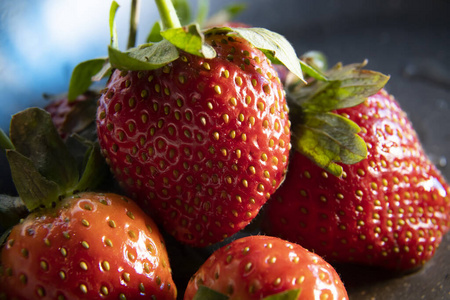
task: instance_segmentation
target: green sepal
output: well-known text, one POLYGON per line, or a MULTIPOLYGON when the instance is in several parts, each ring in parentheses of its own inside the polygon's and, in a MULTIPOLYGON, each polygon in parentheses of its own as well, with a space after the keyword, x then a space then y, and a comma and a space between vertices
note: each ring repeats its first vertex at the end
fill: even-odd
POLYGON ((7 150, 7 149, 11 149, 13 150, 15 148, 11 141, 4 131, 0 128, 0 149, 7 150))
POLYGON ((118 37, 116 23, 115 19, 116 13, 119 7, 119 5, 116 1, 112 1, 110 9, 109 18, 110 38, 110 46, 115 49, 119 49, 118 42, 118 37))
POLYGON ((162 31, 161 30, 161 35, 172 44, 178 48, 188 53, 210 59, 215 57, 216 53, 213 47, 204 42, 204 37, 200 30, 200 28, 198 24, 195 23, 184 27, 172 28, 162 31))
POLYGON ((361 69, 366 65, 366 61, 360 64, 354 64, 343 66, 339 64, 324 74, 328 81, 321 81, 317 80, 307 85, 300 85, 288 91, 290 99, 302 107, 303 111, 312 112, 326 112, 344 108, 352 107, 364 102, 366 98, 378 92, 388 81, 390 77, 381 73, 369 70, 361 69))
POLYGON ((105 62, 100 71, 91 77, 91 80, 92 82, 99 81, 104 78, 110 75, 112 70, 112 67, 109 61, 109 57, 105 62))
POLYGON ((112 67, 122 70, 151 70, 159 68, 175 60, 179 57, 179 53, 176 47, 166 40, 162 40, 161 42, 152 44, 151 43, 142 45, 137 48, 130 49, 130 51, 124 52, 108 46, 109 59, 112 67))
POLYGON ((229 296, 226 295, 212 289, 201 284, 198 288, 197 293, 194 295, 193 300, 206 300, 210 299, 219 300, 228 300, 229 296))
MULTIPOLYGON (((73 101, 80 95, 87 91, 91 85, 93 80, 92 78, 98 74, 103 68, 106 63, 107 65, 107 58, 99 58, 85 61, 80 63, 73 69, 69 85, 67 98, 69 102, 73 101)), ((106 75, 107 74, 103 74, 102 77, 106 75)))
POLYGON ((12 118, 10 128, 10 138, 16 150, 30 160, 42 176, 57 184, 61 190, 71 190, 76 184, 78 180, 78 171, 76 161, 65 146, 64 143, 53 124, 50 114, 44 110, 39 108, 30 108, 16 114, 12 118))
POLYGON ((360 131, 360 127, 352 121, 339 115, 331 113, 311 113, 303 112, 302 121, 293 128, 293 134, 296 138, 294 144, 295 149, 312 160, 318 165, 332 174, 339 177, 344 169, 336 163, 351 164, 359 162, 367 157, 367 147, 365 142, 358 134, 360 131))
MULTIPOLYGON (((194 295, 193 300, 208 300, 212 299, 217 300, 228 300, 230 297, 203 285, 200 285, 198 289, 196 294, 194 295)), ((263 300, 298 300, 301 293, 301 289, 292 289, 268 296, 263 298, 263 300)))
POLYGON ((299 299, 301 293, 301 289, 292 289, 290 290, 284 291, 277 294, 271 295, 264 298, 262 299, 265 300, 295 300, 299 299))
POLYGON ((7 150, 6 154, 10 165, 12 178, 19 195, 24 202, 29 211, 32 211, 40 207, 51 207, 56 201, 61 193, 61 189, 59 188, 58 184, 53 181, 49 180, 41 174, 35 166, 31 159, 28 158, 14 150, 7 150))
POLYGON ((17 224, 20 220, 26 216, 29 212, 23 201, 20 197, 15 197, 7 195, 0 194, 0 228, 4 229, 12 227, 17 224))
POLYGON ((205 32, 223 31, 231 33, 232 32, 236 33, 255 47, 262 51, 273 63, 282 64, 286 67, 303 82, 304 82, 303 74, 299 60, 293 47, 286 39, 286 38, 279 34, 264 28, 238 28, 223 27, 219 28, 213 28, 205 32))
POLYGON ((146 42, 149 43, 156 43, 162 41, 163 38, 160 33, 162 29, 161 23, 158 21, 156 22, 155 22, 151 30, 146 39, 146 42))
POLYGON ((318 69, 309 64, 302 60, 299 60, 303 72, 307 75, 315 79, 322 81, 329 81, 325 74, 324 74, 318 69))
POLYGON ((88 148, 85 155, 85 159, 83 165, 82 175, 78 183, 75 188, 76 191, 84 191, 97 186, 100 185, 108 172, 108 167, 103 156, 102 156, 99 144, 96 142, 92 142, 85 139, 79 137, 79 140, 85 144, 88 148))

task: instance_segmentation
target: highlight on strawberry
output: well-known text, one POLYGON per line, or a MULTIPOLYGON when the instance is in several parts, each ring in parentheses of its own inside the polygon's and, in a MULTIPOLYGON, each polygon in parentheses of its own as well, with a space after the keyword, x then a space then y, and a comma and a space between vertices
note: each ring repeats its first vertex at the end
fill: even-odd
POLYGON ((348 300, 347 292, 339 276, 333 267, 319 256, 307 250, 301 246, 275 237, 258 235, 240 238, 214 252, 191 278, 184 294, 184 300, 197 299, 264 299, 268 300, 287 299, 315 299, 348 300))
MULTIPOLYGON (((111 7, 111 43, 103 66, 98 70, 101 59, 81 63, 73 74, 86 74, 85 68, 95 64, 91 71, 100 71, 93 77, 110 76, 99 100, 97 119, 98 138, 104 156, 121 187, 178 240, 189 245, 201 247, 211 245, 233 235, 254 219, 263 205, 285 178, 290 148, 290 125, 283 87, 272 64, 283 64, 302 81, 301 64, 292 46, 280 35, 263 28, 249 28, 213 27, 203 30, 195 23, 182 27, 171 0, 156 0, 161 17, 162 31, 152 31, 148 43, 121 52, 118 48, 114 19, 118 6, 114 1, 111 7)), ((71 90, 75 96, 77 90, 84 91, 75 85, 71 90)), ((85 88, 89 83, 78 84, 85 88)))
POLYGON ((144 296, 160 299, 176 299, 177 292, 163 238, 153 220, 130 199, 117 194, 92 192, 104 177, 107 167, 97 145, 89 142, 85 161, 79 163, 68 150, 54 125, 50 114, 41 108, 30 108, 13 116, 11 123, 9 138, 0 130, 0 145, 5 149, 19 197, 0 196, 2 217, 0 221, 3 228, 13 227, 3 235, 0 257, 0 298, 25 300, 42 298, 55 299, 133 299, 144 296))
POLYGON ((264 224, 265 232, 296 242, 326 258, 329 262, 342 262, 363 264, 398 270, 415 270, 432 258, 450 224, 450 188, 438 170, 428 158, 409 119, 392 95, 382 88, 388 78, 383 75, 362 70, 360 64, 344 66, 338 65, 322 74, 327 80, 312 79, 307 86, 295 82, 287 88, 288 100, 291 111, 293 146, 289 171, 285 181, 269 202, 266 210, 264 224), (352 161, 356 156, 364 156, 367 150, 367 158, 359 161, 352 161), (365 147, 349 146, 349 142, 365 147))

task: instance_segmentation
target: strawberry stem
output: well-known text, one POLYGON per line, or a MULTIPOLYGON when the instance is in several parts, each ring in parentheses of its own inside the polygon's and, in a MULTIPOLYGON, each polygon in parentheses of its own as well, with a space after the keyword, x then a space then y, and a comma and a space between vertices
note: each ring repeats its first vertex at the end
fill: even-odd
POLYGON ((174 6, 171 0, 155 0, 162 21, 163 29, 163 30, 173 28, 177 28, 182 27, 178 17, 174 6))
POLYGON ((138 23, 139 19, 140 4, 140 0, 132 0, 130 18, 130 24, 128 40, 127 47, 129 49, 135 47, 136 43, 136 39, 138 23))

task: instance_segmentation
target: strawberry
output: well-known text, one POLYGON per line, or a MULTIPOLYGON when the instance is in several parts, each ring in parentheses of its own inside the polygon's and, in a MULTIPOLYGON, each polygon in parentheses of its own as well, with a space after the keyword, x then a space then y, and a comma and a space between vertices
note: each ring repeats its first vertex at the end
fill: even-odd
POLYGON ((65 139, 73 133, 79 133, 86 129, 90 125, 95 123, 96 101, 99 95, 91 90, 78 96, 74 101, 70 101, 67 96, 55 97, 50 98, 51 102, 44 107, 49 112, 58 131, 62 138, 65 139))
POLYGON ((304 152, 296 151, 292 153, 288 176, 282 186, 274 195, 267 207, 265 224, 266 232, 298 243, 324 257, 329 261, 358 263, 399 270, 413 270, 421 266, 433 256, 450 224, 450 189, 444 178, 427 157, 406 114, 400 107, 397 101, 383 89, 370 97, 363 103, 355 106, 336 110, 337 114, 356 123, 362 129, 358 134, 367 144, 368 154, 366 159, 353 164, 339 164, 342 168, 341 176, 337 176, 315 164, 304 152))
MULTIPOLYGON (((38 298, 53 299, 134 299, 141 296, 154 297, 161 299, 176 299, 177 290, 172 278, 170 265, 163 238, 153 220, 131 199, 112 193, 83 192, 99 183, 104 163, 98 147, 89 148, 83 174, 79 178, 77 163, 63 142, 52 122, 50 114, 42 109, 31 108, 13 116, 10 128, 10 139, 3 133, 1 137, 3 146, 7 145, 6 155, 10 163, 12 176, 22 202, 14 201, 11 206, 21 208, 25 205, 29 214, 7 234, 0 255, 0 299, 34 299, 38 298)), ((0 209, 5 209, 5 202, 0 209)))
POLYGON ((0 294, 6 298, 30 299, 46 297, 50 299, 134 299, 140 296, 155 297, 159 299, 175 299, 177 292, 175 285, 172 280, 169 262, 162 237, 153 221, 133 201, 115 194, 81 193, 66 198, 60 202, 56 208, 31 214, 21 223, 13 228, 1 253, 2 272, 0 276, 0 294))
MULTIPOLYGON (((276 34, 260 29, 247 29, 214 28, 202 33, 196 31, 197 26, 186 28, 177 27, 167 28, 161 33, 165 39, 158 44, 142 46, 125 54, 111 45, 109 62, 115 68, 99 101, 97 120, 98 138, 106 160, 124 190, 163 225, 165 229, 180 241, 195 246, 204 246, 212 244, 232 235, 247 225, 258 213, 261 207, 284 179, 290 147, 290 133, 287 107, 282 86, 269 58, 253 44, 244 38, 265 35, 273 38, 276 34), (173 50, 174 58, 164 64, 160 62, 173 50), (157 59, 158 47, 165 47, 163 59, 157 59), (199 49, 190 49, 193 40, 198 42, 199 49), (190 43, 183 45, 183 34, 190 43), (136 61, 140 56, 144 61, 136 61)), ((297 57, 294 66, 300 68, 297 57)))
MULTIPOLYGON (((184 300, 194 299, 199 290, 203 293, 205 287, 228 297, 216 299, 264 299, 269 296, 276 297, 271 299, 349 299, 346 290, 339 276, 333 267, 319 256, 294 243, 270 236, 255 235, 238 239, 214 252, 191 278, 184 294, 184 300)), ((208 299, 197 295, 198 299, 208 299)))

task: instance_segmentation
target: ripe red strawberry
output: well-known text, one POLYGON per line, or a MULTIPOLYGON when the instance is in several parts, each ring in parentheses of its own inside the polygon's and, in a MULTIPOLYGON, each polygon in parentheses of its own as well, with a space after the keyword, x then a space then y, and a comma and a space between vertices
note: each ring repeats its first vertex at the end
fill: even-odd
POLYGON ((169 261, 162 237, 153 221, 131 200, 115 194, 81 193, 61 201, 57 208, 31 214, 20 224, 14 227, 6 241, 1 256, 0 294, 3 298, 28 299, 42 298, 51 299, 135 299, 142 296, 153 297, 160 299, 176 299, 177 291, 171 276, 169 261))
POLYGON ((334 176, 320 168, 299 152, 294 152, 291 158, 290 170, 284 183, 274 196, 267 208, 267 221, 268 232, 295 242, 325 257, 328 261, 349 262, 380 266, 392 269, 412 269, 422 265, 432 257, 439 245, 443 235, 449 230, 450 192, 449 187, 439 172, 426 156, 411 123, 394 98, 383 89, 362 104, 351 108, 341 109, 336 113, 355 122, 363 129, 359 134, 367 144, 368 150, 367 159, 352 165, 342 165, 344 173, 341 177, 334 176))
MULTIPOLYGON (((7 299, 121 299, 133 299, 143 296, 165 299, 176 299, 177 289, 172 279, 169 261, 162 236, 152 219, 135 203, 129 199, 112 193, 103 194, 83 191, 90 189, 99 184, 104 163, 99 149, 93 146, 87 153, 82 176, 78 171, 78 162, 65 146, 54 125, 49 113, 39 108, 31 108, 12 116, 9 139, 3 132, 1 137, 11 169, 12 175, 19 197, 9 205, 2 196, 2 214, 26 206, 25 212, 32 212, 4 236, 5 240, 0 252, 0 299, 7 299)), ((1 225, 11 221, 0 219, 1 225)))
POLYGON ((317 255, 296 244, 272 236, 248 236, 234 241, 213 253, 190 280, 184 295, 185 300, 193 299, 199 289, 203 286, 225 295, 232 299, 260 299, 277 294, 291 292, 290 298, 278 298, 282 299, 349 299, 346 290, 339 276, 330 264, 317 255))
MULTIPOLYGON (((237 232, 249 223, 257 214, 261 207, 284 179, 290 146, 290 135, 288 113, 282 86, 268 57, 249 42, 236 33, 230 33, 228 29, 220 30, 214 29, 206 33, 203 47, 215 52, 214 57, 206 58, 179 50, 179 57, 161 67, 146 71, 120 71, 122 64, 113 73, 99 102, 97 122, 99 141, 107 161, 121 186, 150 213, 163 223, 166 230, 182 242, 197 246, 205 246, 219 241, 237 232)), ((192 28, 186 32, 180 27, 176 34, 190 34, 192 28)))

